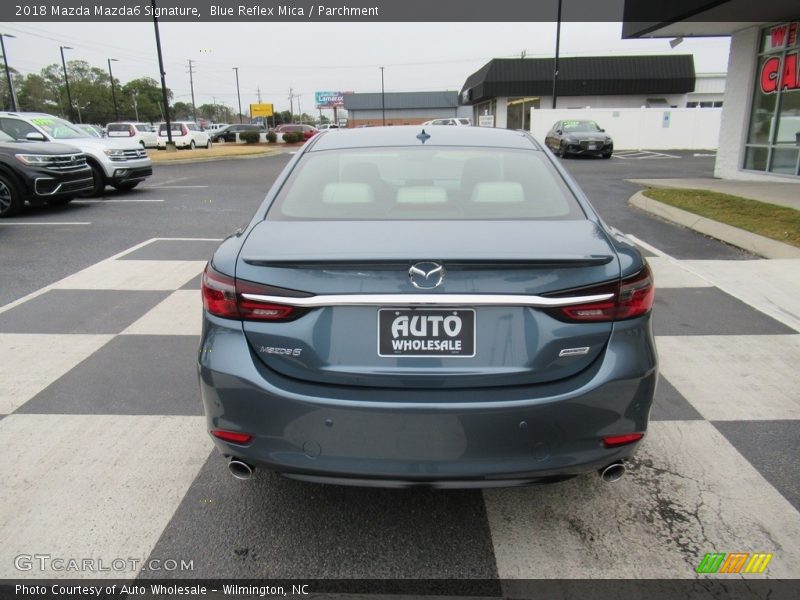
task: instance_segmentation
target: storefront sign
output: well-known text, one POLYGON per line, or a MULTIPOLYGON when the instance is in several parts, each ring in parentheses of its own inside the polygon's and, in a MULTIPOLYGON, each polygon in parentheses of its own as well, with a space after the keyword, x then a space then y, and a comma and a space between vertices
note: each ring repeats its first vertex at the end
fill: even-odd
POLYGON ((481 127, 494 127, 494 115, 479 115, 478 120, 478 125, 481 127))

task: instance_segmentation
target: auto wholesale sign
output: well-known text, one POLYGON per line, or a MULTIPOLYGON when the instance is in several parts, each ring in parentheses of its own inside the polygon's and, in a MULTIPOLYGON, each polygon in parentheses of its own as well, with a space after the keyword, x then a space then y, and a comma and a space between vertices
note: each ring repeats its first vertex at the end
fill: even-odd
POLYGON ((319 91, 315 93, 315 104, 316 108, 342 108, 344 104, 343 96, 347 93, 351 93, 353 92, 331 91, 319 91))
POLYGON ((786 49, 786 53, 782 55, 768 56, 761 65, 759 80, 760 89, 763 94, 775 93, 779 90, 786 92, 800 90, 800 64, 798 42, 798 34, 800 34, 800 22, 792 22, 775 26, 769 30, 767 39, 768 43, 768 52, 786 49))

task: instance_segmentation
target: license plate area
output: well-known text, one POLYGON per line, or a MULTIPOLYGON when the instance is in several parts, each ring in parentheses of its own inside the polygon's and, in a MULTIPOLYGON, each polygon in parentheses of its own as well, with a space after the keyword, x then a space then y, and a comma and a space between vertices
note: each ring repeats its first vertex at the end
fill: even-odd
POLYGON ((588 149, 590 150, 594 150, 597 149, 597 144, 595 143, 589 143, 588 145, 588 149))
POLYGON ((387 308, 378 310, 378 355, 382 357, 448 357, 465 358, 474 357, 476 344, 475 309, 453 308, 387 308))

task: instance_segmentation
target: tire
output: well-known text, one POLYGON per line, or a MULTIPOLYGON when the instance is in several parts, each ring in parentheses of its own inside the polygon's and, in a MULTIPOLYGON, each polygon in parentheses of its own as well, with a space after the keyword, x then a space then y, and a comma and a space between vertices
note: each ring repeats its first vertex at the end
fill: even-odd
POLYGON ((566 150, 563 144, 564 143, 559 143, 559 147, 557 153, 555 154, 561 158, 566 158, 567 155, 566 150))
POLYGON ((189 145, 189 149, 191 150, 195 150, 196 146, 195 141, 192 139, 189 145))
POLYGON ((602 156, 603 159, 610 159, 612 155, 612 153, 610 152, 606 153, 603 153, 602 156))
POLYGON ((140 183, 138 180, 133 182, 125 182, 117 184, 112 184, 112 187, 119 191, 125 191, 130 190, 136 187, 140 183))
POLYGON ((14 180, 8 175, 0 172, 0 218, 11 217, 18 213, 24 205, 24 200, 14 180))
POLYGON ((207 142, 205 148, 207 149, 211 149, 212 147, 212 142, 210 136, 207 140, 207 142))
POLYGON ((48 205, 55 206, 62 206, 67 204, 71 202, 75 197, 54 197, 52 198, 48 198, 44 200, 48 205))
POLYGON ((90 166, 92 170, 94 184, 92 189, 80 194, 81 197, 92 197, 99 196, 103 193, 106 184, 105 180, 105 176, 101 168, 90 161, 90 166))

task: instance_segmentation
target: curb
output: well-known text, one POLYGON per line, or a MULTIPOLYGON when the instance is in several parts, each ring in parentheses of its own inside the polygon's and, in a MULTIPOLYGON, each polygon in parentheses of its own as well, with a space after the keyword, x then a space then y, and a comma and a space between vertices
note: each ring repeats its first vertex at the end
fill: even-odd
POLYGON ((239 160, 261 158, 274 155, 283 154, 283 152, 278 150, 271 150, 266 152, 250 154, 240 155, 194 158, 181 159, 177 160, 160 161, 151 159, 153 166, 158 166, 177 165, 199 163, 234 160, 239 160))
POLYGON ((800 248, 787 244, 710 219, 706 218, 647 197, 640 190, 629 199, 629 204, 669 221, 740 248, 757 255, 772 259, 800 258, 800 248))

